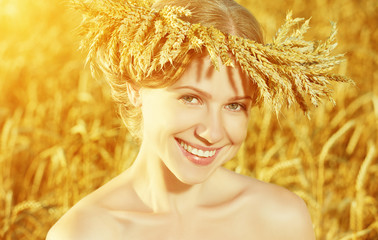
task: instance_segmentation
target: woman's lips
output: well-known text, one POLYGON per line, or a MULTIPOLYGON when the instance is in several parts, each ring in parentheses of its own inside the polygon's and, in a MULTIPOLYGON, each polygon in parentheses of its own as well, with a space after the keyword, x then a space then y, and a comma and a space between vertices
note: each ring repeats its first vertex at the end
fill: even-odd
POLYGON ((216 157, 220 149, 221 148, 207 148, 192 144, 190 144, 180 139, 176 139, 179 147, 183 153, 185 157, 193 163, 197 165, 206 166, 212 163, 213 161, 216 157), (197 150, 201 150, 203 152, 199 155, 209 155, 207 156, 202 156, 196 155, 192 153, 185 149, 185 147, 190 147, 192 152, 197 152, 197 150))

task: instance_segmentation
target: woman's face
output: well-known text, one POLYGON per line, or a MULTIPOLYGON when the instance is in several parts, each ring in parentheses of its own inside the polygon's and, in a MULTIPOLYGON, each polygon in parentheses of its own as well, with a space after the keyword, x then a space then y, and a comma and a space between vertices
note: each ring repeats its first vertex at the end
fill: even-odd
POLYGON ((174 84, 168 87, 159 89, 141 88, 140 96, 143 118, 143 137, 142 148, 151 157, 158 157, 179 180, 187 184, 194 184, 202 182, 208 178, 214 170, 233 157, 246 137, 250 109, 253 103, 253 87, 250 81, 236 68, 221 66, 219 71, 214 69, 208 57, 195 58, 180 79, 174 84))

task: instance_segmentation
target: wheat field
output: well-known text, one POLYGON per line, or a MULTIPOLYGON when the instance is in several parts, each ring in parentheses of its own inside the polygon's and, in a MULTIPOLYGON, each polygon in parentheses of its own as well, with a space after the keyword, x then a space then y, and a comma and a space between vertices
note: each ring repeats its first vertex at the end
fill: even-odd
MULTIPOLYGON (((121 123, 107 87, 103 81, 93 79, 88 68, 84 64, 85 54, 78 51, 79 41, 76 29, 80 22, 80 16, 68 7, 65 0, 0 0, 0 238, 5 240, 22 239, 44 239, 48 230, 61 215, 80 199, 130 166, 137 153, 138 147, 121 123)), ((239 173, 284 186, 302 197, 309 207, 317 237, 321 240, 378 239, 378 54, 378 2, 374 0, 287 0, 277 1, 239 0, 241 4, 249 8, 256 16, 262 26, 268 43, 284 20, 287 10, 292 10, 295 17, 311 18, 311 31, 306 35, 308 39, 326 39, 330 30, 330 20, 338 23, 338 53, 345 53, 346 60, 336 71, 353 79, 357 85, 335 84, 334 98, 337 106, 327 103, 314 110, 310 121, 296 108, 283 111, 279 117, 268 111, 253 109, 247 140, 235 158, 225 166, 239 173)))

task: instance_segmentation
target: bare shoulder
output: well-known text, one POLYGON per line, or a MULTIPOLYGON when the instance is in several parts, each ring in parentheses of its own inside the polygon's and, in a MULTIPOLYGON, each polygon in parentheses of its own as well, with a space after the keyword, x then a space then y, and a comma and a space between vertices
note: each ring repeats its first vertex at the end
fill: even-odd
POLYGON ((244 196, 246 205, 244 209, 249 216, 253 217, 253 222, 257 223, 263 229, 269 229, 261 239, 278 239, 283 240, 287 239, 294 240, 301 240, 303 239, 314 240, 315 237, 310 215, 305 202, 297 195, 282 187, 273 184, 267 183, 248 177, 239 175, 237 178, 244 187, 244 196))
POLYGON ((315 239, 311 218, 305 202, 300 197, 284 188, 276 185, 265 183, 261 183, 264 190, 261 190, 261 201, 264 206, 260 208, 261 210, 260 214, 265 221, 271 223, 272 228, 277 230, 272 232, 273 236, 270 239, 286 239, 295 240, 306 239, 310 240, 315 239))
POLYGON ((112 218, 101 209, 96 206, 83 204, 79 203, 69 210, 49 231, 46 238, 48 240, 64 240, 69 239, 73 240, 86 239, 114 239, 115 231, 111 227, 112 218))
POLYGON ((62 216, 50 230, 47 235, 47 240, 65 240, 67 239, 74 240, 78 239, 83 240, 88 239, 92 240, 101 239, 118 239, 118 235, 119 229, 117 229, 118 223, 111 211, 114 209, 122 211, 127 203, 126 199, 132 199, 131 188, 126 184, 122 184, 123 181, 122 176, 118 176, 97 190, 88 195, 81 200, 62 216))

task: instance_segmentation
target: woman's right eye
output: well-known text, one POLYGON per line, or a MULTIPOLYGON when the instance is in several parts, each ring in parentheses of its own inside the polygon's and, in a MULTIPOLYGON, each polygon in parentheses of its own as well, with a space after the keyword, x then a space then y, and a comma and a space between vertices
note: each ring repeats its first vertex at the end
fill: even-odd
POLYGON ((198 98, 194 96, 186 95, 185 95, 181 97, 180 100, 185 103, 188 104, 199 104, 200 102, 198 98))

